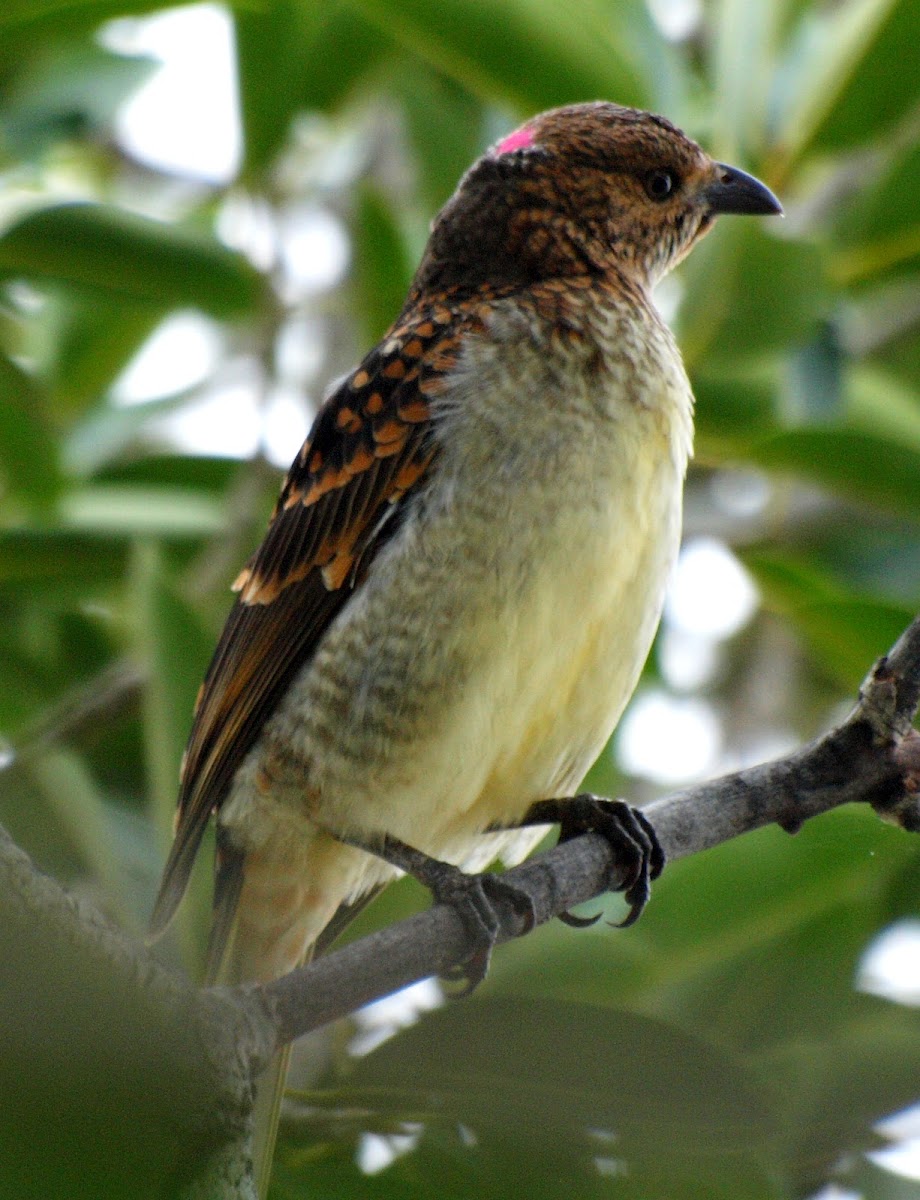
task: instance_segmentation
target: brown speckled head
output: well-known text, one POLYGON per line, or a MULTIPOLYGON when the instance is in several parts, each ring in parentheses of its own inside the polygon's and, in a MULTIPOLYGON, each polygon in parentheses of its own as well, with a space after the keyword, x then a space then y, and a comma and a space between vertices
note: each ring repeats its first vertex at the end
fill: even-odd
POLYGON ((779 213, 781 207, 766 187, 742 172, 716 162, 669 121, 656 115, 604 102, 558 108, 539 115, 495 145, 472 166, 434 224, 430 242, 415 287, 475 289, 487 279, 493 288, 525 286, 544 279, 615 272, 631 284, 646 288, 683 257, 720 212, 779 213))

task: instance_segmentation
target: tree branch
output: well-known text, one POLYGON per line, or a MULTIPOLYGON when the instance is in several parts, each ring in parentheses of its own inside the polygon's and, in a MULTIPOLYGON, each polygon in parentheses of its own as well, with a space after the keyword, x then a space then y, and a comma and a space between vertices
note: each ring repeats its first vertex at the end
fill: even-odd
MULTIPOLYGON (((3 1015, 3 1052, 0 1056, 0 1145, 4 1146, 3 1195, 85 1196, 88 1179, 96 1196, 153 1196, 152 1180, 174 1185, 205 1170, 209 1180, 246 1173, 253 1081, 270 1057, 277 1031, 255 995, 197 990, 158 964, 142 945, 108 923, 90 903, 68 892, 41 872, 0 828, 0 1009, 3 1015), (236 1147, 236 1153, 209 1159, 214 1147, 236 1147)), ((245 1197, 245 1190, 210 1186, 209 1196, 245 1197)))
MULTIPOLYGON (((472 948, 456 912, 441 905, 352 944, 269 985, 196 990, 157 964, 148 951, 39 871, 0 830, 0 998, 8 1051, 0 1057, 0 1090, 9 1102, 0 1115, 0 1144, 18 1149, 4 1163, 7 1176, 34 1191, 36 1162, 42 1162, 41 1194, 70 1196, 90 1177, 98 1194, 139 1196, 183 1186, 185 1197, 253 1197, 249 1144, 253 1083, 281 1045, 376 998, 465 961, 472 948), (49 1096, 54 1098, 54 1121, 49 1120, 49 1096)), ((862 801, 907 830, 920 831, 920 737, 911 727, 920 699, 920 617, 865 680, 856 708, 841 725, 794 754, 663 798, 645 809, 670 860, 684 857, 774 821, 793 831, 805 820, 844 803, 862 801)), ((509 872, 509 878, 530 893, 540 922, 622 884, 622 871, 606 841, 592 833, 567 842, 509 872)), ((521 918, 513 909, 499 908, 502 941, 522 933, 521 918)))
MULTIPOLYGON (((920 831, 920 736, 911 729, 920 699, 920 616, 865 679, 855 709, 841 725, 791 755, 662 798, 644 809, 669 860, 686 857, 773 822, 793 833, 807 819, 849 802, 870 803, 882 816, 914 832, 920 831)), ((279 1046, 413 982, 463 964, 474 949, 459 917, 451 908, 440 905, 344 947, 260 989, 276 1022, 279 1046)), ((623 885, 623 873, 606 841, 593 833, 559 845, 509 872, 507 878, 532 897, 538 925, 576 905, 623 885)), ((524 932, 520 915, 512 907, 501 905, 499 941, 507 940, 524 932)))

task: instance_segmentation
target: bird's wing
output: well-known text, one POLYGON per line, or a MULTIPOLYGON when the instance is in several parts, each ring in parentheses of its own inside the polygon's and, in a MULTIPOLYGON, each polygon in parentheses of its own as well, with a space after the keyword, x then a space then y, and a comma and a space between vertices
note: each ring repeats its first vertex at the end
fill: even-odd
POLYGON ((420 486, 438 450, 432 427, 430 401, 457 360, 464 330, 449 327, 447 313, 438 310, 395 329, 327 399, 286 479, 263 542, 234 585, 239 595, 226 623, 200 693, 182 770, 175 835, 151 921, 151 937, 164 930, 179 903, 209 816, 222 804, 235 773, 297 672, 311 656, 327 627, 360 583, 371 559, 398 523, 405 497, 420 486))

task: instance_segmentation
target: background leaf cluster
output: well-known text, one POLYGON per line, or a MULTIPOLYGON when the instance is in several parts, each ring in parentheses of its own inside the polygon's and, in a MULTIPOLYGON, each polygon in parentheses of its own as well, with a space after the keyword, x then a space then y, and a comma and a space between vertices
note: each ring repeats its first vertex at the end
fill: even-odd
MULTIPOLYGON (((292 380, 307 411, 396 313, 431 217, 474 155, 523 116, 554 104, 602 97, 663 111, 720 157, 759 173, 784 198, 785 223, 723 221, 666 294, 698 398, 698 457, 687 488, 687 536, 718 536, 748 565, 763 602, 701 689, 723 724, 727 760, 816 732, 920 605, 920 91, 915 64, 920 12, 913 0, 707 0, 693 26, 669 40, 641 0, 439 0, 285 0, 230 8, 244 153, 230 182, 177 179, 132 157, 117 136, 116 115, 156 65, 109 48, 104 22, 155 11, 145 0, 7 0, 0 13, 0 736, 0 818, 45 867, 93 893, 119 920, 141 930, 168 835, 178 765, 195 693, 228 604, 227 586, 256 540, 277 488, 277 471, 261 451, 241 462, 179 447, 162 423, 240 371, 267 412, 279 387, 292 385, 284 347, 310 340, 319 362, 292 380), (189 310, 209 316, 222 348, 207 380, 130 408, 118 401, 117 379, 165 317, 189 310), (304 209, 331 214, 349 234, 350 265, 343 280, 319 292, 300 288, 286 266, 285 233, 304 209), (225 231, 242 211, 271 249, 225 231)), ((915 1008, 853 989, 863 953, 882 930, 917 913, 920 850, 864 813, 840 812, 815 823, 794 840, 769 830, 668 870, 642 923, 626 933, 549 928, 503 951, 477 999, 432 1013, 365 1057, 352 1057, 340 1032, 323 1037, 304 1055, 302 1101, 280 1149, 277 1196, 506 1196, 511 1188, 530 1197, 804 1197, 831 1179, 872 1200, 920 1196, 920 1187, 865 1158, 878 1119, 919 1099, 920 1029, 915 1008), (384 1147, 391 1164, 373 1176, 361 1172, 369 1146, 384 1147)), ((208 914, 204 875, 168 953, 194 962, 208 914)), ((590 780, 595 789, 640 797, 649 790, 606 755, 590 780)), ((387 921, 423 900, 408 886, 393 890, 367 920, 387 921)))

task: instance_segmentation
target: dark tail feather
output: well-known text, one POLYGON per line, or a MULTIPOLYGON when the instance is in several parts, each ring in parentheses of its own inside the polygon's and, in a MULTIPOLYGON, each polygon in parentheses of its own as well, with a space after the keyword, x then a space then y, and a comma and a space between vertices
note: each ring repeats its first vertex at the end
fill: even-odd
POLYGON ((215 880, 211 928, 209 937, 205 970, 205 982, 210 985, 217 981, 222 967, 226 960, 226 953, 232 939, 238 903, 244 880, 244 852, 232 847, 218 828, 215 868, 215 880))
POLYGON ((209 819, 209 813, 205 810, 192 822, 179 828, 169 853, 148 927, 147 942, 153 942, 163 934, 170 923, 186 891, 193 864, 209 819))
POLYGON ((367 892, 356 900, 349 903, 343 903, 336 912, 317 939, 313 951, 313 958, 318 957, 330 949, 344 931, 357 917, 380 893, 386 885, 382 884, 367 892))

